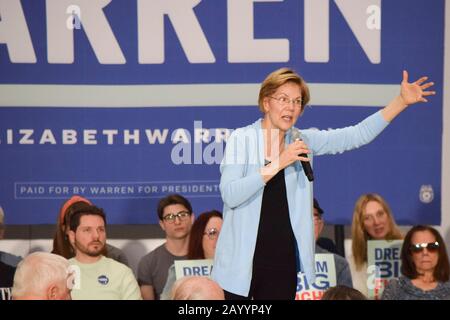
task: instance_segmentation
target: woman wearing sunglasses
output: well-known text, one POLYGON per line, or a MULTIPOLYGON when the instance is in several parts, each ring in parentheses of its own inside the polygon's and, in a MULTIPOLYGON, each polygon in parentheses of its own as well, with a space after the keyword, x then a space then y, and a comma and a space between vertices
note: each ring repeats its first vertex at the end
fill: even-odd
POLYGON ((401 271, 403 275, 400 278, 391 280, 386 287, 382 296, 382 300, 437 300, 450 298, 450 286, 449 277, 450 271, 449 262, 444 241, 437 230, 429 226, 418 225, 412 228, 405 237, 401 252, 401 258, 402 264, 401 271))
MULTIPOLYGON (((191 229, 189 241, 187 258, 188 260, 199 259, 214 259, 217 240, 221 229, 223 220, 222 215, 219 211, 213 210, 200 214, 194 222, 191 229)), ((174 263, 169 269, 166 283, 160 298, 164 300, 170 299, 171 290, 176 280, 174 263)))

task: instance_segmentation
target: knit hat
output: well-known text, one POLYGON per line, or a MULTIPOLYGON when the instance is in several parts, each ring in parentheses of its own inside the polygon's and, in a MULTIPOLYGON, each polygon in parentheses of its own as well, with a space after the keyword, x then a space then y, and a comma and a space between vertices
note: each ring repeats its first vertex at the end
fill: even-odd
POLYGON ((73 204, 77 202, 84 202, 90 205, 92 205, 92 203, 87 199, 77 195, 74 196, 73 196, 68 200, 66 201, 60 211, 60 215, 59 216, 61 225, 65 223, 64 222, 65 214, 68 208, 73 204))

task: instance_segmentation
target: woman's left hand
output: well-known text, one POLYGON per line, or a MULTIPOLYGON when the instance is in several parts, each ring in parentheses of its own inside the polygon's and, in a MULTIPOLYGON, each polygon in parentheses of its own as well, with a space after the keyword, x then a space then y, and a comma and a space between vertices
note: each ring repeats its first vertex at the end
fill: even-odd
POLYGON ((404 104, 408 105, 413 104, 419 102, 427 102, 429 101, 425 98, 426 96, 435 95, 436 91, 427 91, 425 90, 434 85, 434 82, 425 82, 429 77, 422 77, 414 82, 409 84, 408 79, 408 73, 405 69, 403 72, 403 79, 401 85, 401 91, 400 95, 404 103, 404 104))

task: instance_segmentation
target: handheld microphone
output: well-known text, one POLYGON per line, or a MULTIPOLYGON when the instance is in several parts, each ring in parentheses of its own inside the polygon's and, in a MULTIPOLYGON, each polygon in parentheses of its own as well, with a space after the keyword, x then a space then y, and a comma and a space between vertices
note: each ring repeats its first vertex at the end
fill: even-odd
MULTIPOLYGON (((303 169, 304 172, 306 176, 310 182, 314 180, 314 177, 312 168, 310 163, 306 161, 301 161, 301 162, 303 169)), ((300 131, 296 128, 292 128, 291 137, 293 142, 294 141, 302 141, 301 135, 300 131)), ((299 154, 299 156, 308 158, 307 157, 307 154, 303 153, 304 154, 299 154)))

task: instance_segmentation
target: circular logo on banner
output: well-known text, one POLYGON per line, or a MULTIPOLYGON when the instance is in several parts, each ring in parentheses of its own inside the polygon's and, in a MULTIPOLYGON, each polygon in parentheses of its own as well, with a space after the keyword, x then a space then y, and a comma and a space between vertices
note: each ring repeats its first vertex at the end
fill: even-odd
POLYGON ((102 275, 98 277, 98 282, 103 285, 104 285, 108 284, 109 280, 107 276, 103 275, 102 275))
POLYGON ((419 197, 421 202, 425 203, 429 203, 433 201, 434 195, 433 189, 431 185, 422 185, 420 189, 420 193, 419 197))

